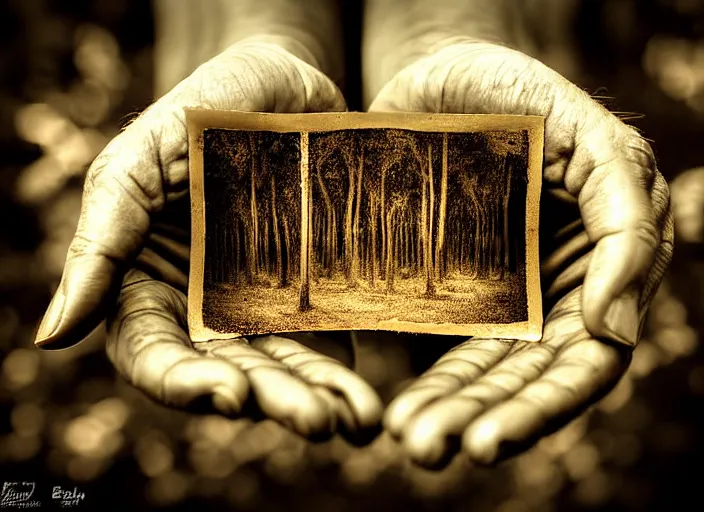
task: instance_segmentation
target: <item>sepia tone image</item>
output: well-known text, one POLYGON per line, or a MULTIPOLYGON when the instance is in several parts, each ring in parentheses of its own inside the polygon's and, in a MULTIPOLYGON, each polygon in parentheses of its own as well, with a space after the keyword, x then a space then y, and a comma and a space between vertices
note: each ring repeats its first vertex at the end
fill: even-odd
MULTIPOLYGON (((206 128, 201 133, 204 240, 202 257, 193 260, 202 265, 202 284, 195 281, 199 268, 192 272, 192 287, 202 289, 201 306, 190 304, 202 313, 202 328, 220 334, 237 334, 348 329, 378 329, 445 334, 470 334, 506 326, 514 337, 536 336, 530 328, 529 306, 536 307, 527 270, 528 242, 538 234, 525 220, 538 203, 528 204, 531 123, 509 129, 490 129, 492 116, 481 116, 486 128, 461 131, 441 123, 443 130, 366 127, 312 131, 242 130, 227 128, 206 128)), ((460 116, 467 126, 469 116, 460 116)))
MULTIPOLYGON (((700 470, 704 460, 704 3, 701 0, 539 0, 530 2, 487 2, 486 0, 0 2, 0 510, 156 510, 166 512, 672 512, 678 503, 701 503, 700 470), (288 110, 292 81, 275 78, 284 69, 278 51, 258 57, 230 48, 229 41, 309 20, 314 28, 292 34, 334 51, 336 38, 343 35, 346 56, 337 58, 348 110, 369 110, 369 73, 379 68, 390 75, 408 46, 391 44, 394 36, 411 35, 415 48, 429 49, 425 29, 461 27, 459 35, 481 38, 487 31, 515 44, 511 49, 476 53, 459 61, 450 53, 459 90, 449 81, 439 88, 430 79, 451 67, 442 55, 422 53, 430 74, 406 75, 433 107, 467 97, 463 111, 526 113, 533 100, 543 101, 554 119, 589 119, 599 105, 549 102, 554 97, 574 97, 570 91, 584 90, 652 142, 661 190, 669 190, 675 232, 658 247, 664 252, 674 236, 674 257, 647 312, 641 310, 642 336, 633 350, 620 350, 592 338, 581 328, 581 308, 558 310, 568 314, 561 326, 546 306, 553 302, 551 276, 543 275, 545 334, 543 343, 397 334, 389 331, 325 333, 190 343, 185 328, 192 206, 184 150, 189 146, 181 117, 184 96, 212 106, 239 84, 262 84, 257 94, 230 94, 225 107, 288 110), (109 199, 136 206, 130 192, 159 209, 150 217, 144 256, 115 266, 113 260, 94 273, 87 287, 86 238, 74 238, 78 226, 92 225, 119 249, 133 246, 141 222, 128 222, 109 199), (109 318, 80 343, 62 351, 35 347, 35 334, 54 292, 74 283, 66 303, 72 328, 67 345, 79 341, 89 328, 109 318), (349 412, 378 398, 385 406, 376 415, 349 414, 374 425, 384 413, 386 431, 360 448, 357 440, 340 428, 349 412), (88 168, 102 150, 121 149, 92 168, 117 170, 110 161, 147 186, 141 192, 133 181, 100 180, 88 168), (205 411, 216 385, 224 384, 248 404, 236 415, 227 406, 205 411), (154 281, 129 281, 119 302, 95 284, 106 283, 110 267, 116 292, 125 271, 148 270, 154 281), (342 3, 337 29, 325 38, 321 4, 342 3), (559 74, 537 81, 527 70, 525 51, 559 74), (133 119, 142 110, 167 112, 157 130, 133 119), (309 396, 334 395, 335 405, 313 415, 309 396), (228 51, 193 77, 193 70, 217 53, 215 44, 226 35, 228 51), (392 405, 431 395, 437 398, 413 412, 392 405), (104 304, 89 324, 77 321, 84 304, 104 304), (485 452, 510 458, 487 469, 474 462, 485 452), (211 371, 224 363, 239 368, 246 379, 226 380, 232 374, 211 371), (314 421, 336 431, 332 438, 304 431, 314 421), (276 98, 258 104, 260 90, 276 90, 276 98), (395 4, 399 12, 370 11, 383 4, 395 4), (441 452, 447 467, 427 468, 441 452), (59 287, 65 270, 80 270, 59 287), (178 160, 169 165, 168 153, 176 147, 178 160), (86 203, 102 208, 82 216, 86 203), (345 347, 354 344, 355 355, 345 357, 345 347), (516 79, 497 83, 517 69, 516 79), (387 421, 396 409, 402 421, 387 421)), ((545 183, 541 199, 541 261, 583 262, 591 251, 582 226, 563 231, 583 218, 575 204, 551 197, 555 183, 545 183)), ((578 147, 642 162, 637 152, 596 126, 578 147)), ((613 207, 611 187, 596 195, 595 212, 608 221, 630 210, 613 207)), ((546 148, 572 138, 571 132, 546 125, 546 148)), ((668 195, 640 182, 665 212, 668 195)), ((246 130, 295 131, 292 126, 247 125, 246 130)), ((224 127, 242 129, 240 118, 224 127)), ((318 97, 317 88, 307 88, 308 97, 318 97)))

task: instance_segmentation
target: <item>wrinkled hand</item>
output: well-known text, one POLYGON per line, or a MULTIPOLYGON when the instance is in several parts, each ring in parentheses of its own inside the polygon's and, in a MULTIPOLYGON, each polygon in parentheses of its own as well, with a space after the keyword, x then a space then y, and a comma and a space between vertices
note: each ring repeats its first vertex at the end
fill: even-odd
POLYGON ((468 42, 450 45, 400 71, 379 93, 369 110, 545 115, 545 149, 540 233, 541 273, 546 317, 542 344, 473 338, 454 348, 390 404, 383 422, 390 432, 401 439, 415 462, 430 467, 442 467, 460 447, 477 463, 491 463, 523 449, 578 415, 612 388, 629 365, 631 348, 639 338, 646 310, 672 256, 673 226, 667 183, 657 169, 651 146, 632 128, 628 127, 576 86, 537 61, 517 51, 488 43, 468 42))
MULTIPOLYGON (((380 422, 382 406, 372 388, 340 362, 308 348, 293 339, 271 336, 258 339, 199 344, 201 351, 195 350, 186 332, 186 299, 190 222, 188 187, 187 136, 184 107, 272 112, 342 111, 347 107, 337 87, 317 69, 277 45, 250 42, 237 44, 202 66, 144 112, 107 146, 88 171, 78 229, 70 246, 63 277, 37 334, 37 345, 49 349, 69 347, 87 336, 108 313, 108 354, 120 373, 131 383, 155 399, 171 406, 234 415, 256 412, 287 425, 303 436, 326 435, 337 428, 357 439, 380 422)), ((325 339, 308 336, 298 340, 324 343, 325 339)))

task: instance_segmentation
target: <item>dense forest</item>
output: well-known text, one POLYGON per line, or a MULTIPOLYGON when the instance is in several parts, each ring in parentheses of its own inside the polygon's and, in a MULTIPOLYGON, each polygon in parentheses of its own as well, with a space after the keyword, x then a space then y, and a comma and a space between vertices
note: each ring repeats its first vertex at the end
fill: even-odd
POLYGON ((258 288, 294 288, 298 296, 287 294, 301 312, 316 308, 317 299, 326 293, 326 283, 334 283, 338 290, 356 290, 355 300, 375 300, 368 293, 394 295, 413 293, 427 299, 439 298, 458 281, 501 281, 512 275, 525 275, 525 212, 528 141, 526 132, 435 133, 390 129, 359 129, 329 132, 303 133, 246 132, 227 130, 207 130, 204 136, 206 209, 214 214, 206 215, 206 286, 228 285, 248 289, 248 295, 258 288), (414 282, 413 292, 406 286, 399 288, 399 282, 414 282))
POLYGON ((310 135, 309 164, 313 200, 312 253, 315 276, 331 278, 340 271, 352 288, 365 279, 372 288, 381 280, 387 292, 393 292, 395 278, 423 275, 426 296, 435 295, 435 284, 456 273, 465 274, 477 279, 503 279, 506 272, 515 272, 523 249, 523 214, 512 215, 512 194, 525 209, 527 138, 526 133, 429 133, 400 130, 351 130, 310 135))
POLYGON ((206 130, 204 134, 205 162, 207 176, 205 188, 207 211, 214 213, 206 216, 206 253, 205 280, 207 285, 222 283, 244 284, 251 286, 264 284, 284 287, 297 280, 300 262, 300 210, 301 206, 300 171, 300 133, 248 132, 229 130, 206 130))

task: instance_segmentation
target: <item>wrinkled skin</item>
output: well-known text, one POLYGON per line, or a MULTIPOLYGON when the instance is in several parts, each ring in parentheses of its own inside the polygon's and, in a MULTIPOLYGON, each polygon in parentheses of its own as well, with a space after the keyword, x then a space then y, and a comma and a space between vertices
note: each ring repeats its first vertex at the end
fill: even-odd
POLYGON ((445 47, 400 71, 378 94, 369 110, 543 115, 546 119, 540 235, 541 273, 546 316, 542 344, 492 339, 470 339, 451 349, 388 406, 384 419, 385 428, 400 439, 413 461, 430 468, 443 467, 459 449, 477 463, 489 464, 527 448, 539 438, 565 424, 614 387, 629 365, 631 349, 640 335, 646 310, 672 257, 673 227, 667 183, 658 171, 650 145, 633 129, 622 123, 580 89, 534 59, 506 47, 471 40, 445 47))
MULTIPOLYGON (((488 464, 524 448, 577 415, 612 388, 626 368, 648 305, 672 254, 672 226, 666 182, 657 171, 651 149, 642 138, 558 74, 522 54, 505 48, 475 42, 449 46, 401 71, 378 95, 370 110, 529 114, 546 115, 546 142, 541 237, 543 288, 547 313, 542 344, 474 338, 455 347, 391 403, 384 416, 385 427, 402 441, 412 459, 423 466, 439 468, 460 448, 475 461, 488 464), (618 296, 617 307, 608 307, 618 296)), ((109 313, 108 353, 119 372, 138 388, 167 405, 228 415, 259 414, 287 425, 303 436, 318 437, 339 430, 355 441, 370 440, 381 418, 383 407, 371 387, 339 361, 350 362, 350 348, 344 341, 309 335, 294 339, 274 336, 194 347, 186 334, 185 291, 188 255, 187 142, 183 106, 273 112, 338 111, 346 108, 337 88, 312 66, 274 45, 241 44, 210 61, 157 102, 108 145, 89 170, 78 231, 70 249, 62 282, 39 330, 38 344, 45 348, 64 348, 81 340, 109 313)))
POLYGON ((108 354, 118 371, 135 386, 163 404, 195 411, 216 412, 229 416, 252 415, 276 420, 305 437, 316 438, 340 431, 353 441, 363 442, 373 438, 382 416, 382 404, 373 389, 343 363, 352 364, 349 336, 323 338, 308 334, 292 338, 275 336, 193 345, 186 332, 186 296, 190 228, 188 186, 187 137, 184 107, 270 112, 304 112, 345 111, 345 101, 336 86, 313 66, 276 45, 249 42, 238 44, 206 63, 149 108, 108 145, 88 171, 78 229, 70 247, 62 281, 38 332, 37 344, 46 349, 63 348, 79 342, 108 314, 108 354))

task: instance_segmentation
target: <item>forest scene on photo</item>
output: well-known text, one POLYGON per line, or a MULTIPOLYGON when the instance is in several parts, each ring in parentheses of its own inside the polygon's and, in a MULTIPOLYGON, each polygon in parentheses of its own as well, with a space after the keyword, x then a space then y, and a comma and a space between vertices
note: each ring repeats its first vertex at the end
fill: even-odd
POLYGON ((528 170, 528 131, 426 132, 397 129, 355 129, 309 133, 205 129, 203 149, 206 224, 203 315, 204 326, 216 331, 246 334, 324 329, 374 329, 390 321, 430 324, 508 324, 528 320, 525 223, 528 170))

